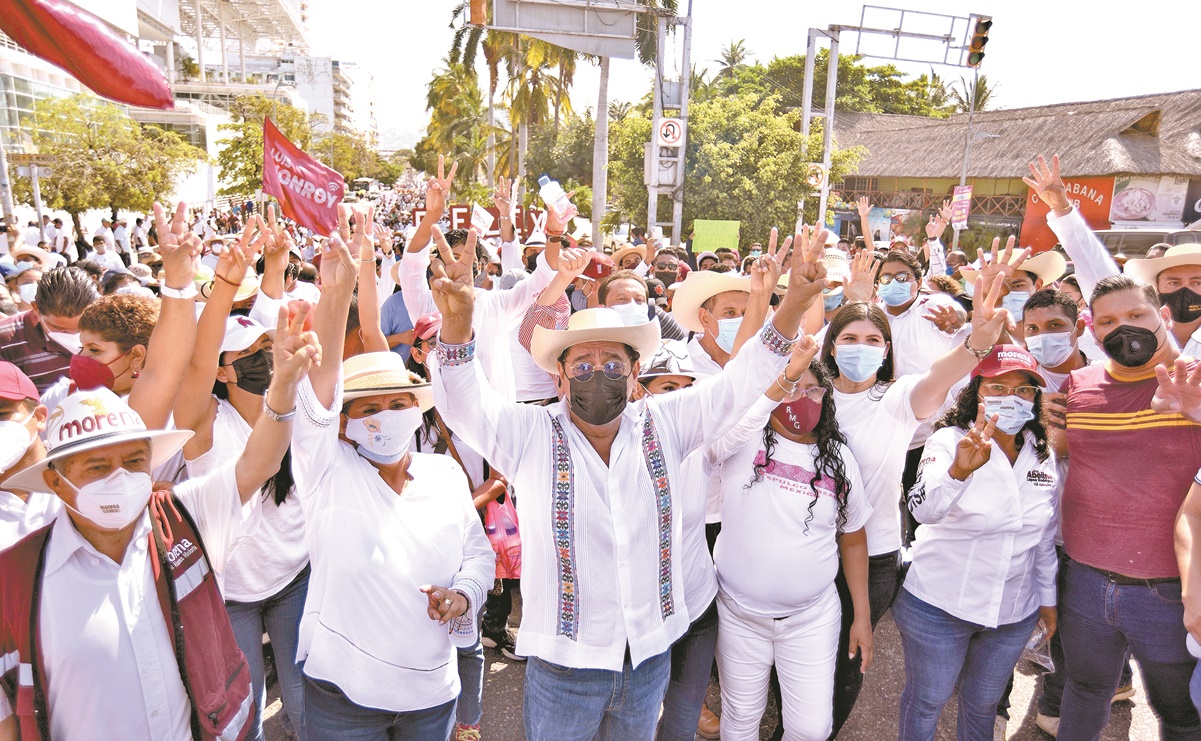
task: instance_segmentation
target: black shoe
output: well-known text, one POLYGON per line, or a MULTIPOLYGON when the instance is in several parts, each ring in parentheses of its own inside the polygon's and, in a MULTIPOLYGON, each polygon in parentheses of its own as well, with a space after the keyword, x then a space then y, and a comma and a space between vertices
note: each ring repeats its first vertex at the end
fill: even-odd
POLYGON ((514 661, 525 661, 526 657, 515 654, 515 645, 516 631, 507 627, 503 632, 495 633, 490 632, 482 636, 481 641, 486 647, 491 642, 489 647, 497 649, 507 658, 514 661))

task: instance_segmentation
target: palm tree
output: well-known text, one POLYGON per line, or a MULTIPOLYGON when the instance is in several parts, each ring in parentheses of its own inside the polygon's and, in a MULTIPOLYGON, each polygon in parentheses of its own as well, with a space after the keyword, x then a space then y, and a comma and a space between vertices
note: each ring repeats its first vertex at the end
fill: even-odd
POLYGON ((608 110, 608 115, 609 119, 616 122, 620 122, 625 120, 633 110, 632 104, 621 101, 614 101, 609 103, 608 110))
POLYGON ((530 126, 543 124, 550 118, 552 107, 556 105, 561 114, 570 115, 572 111, 570 100, 562 86, 561 76, 552 72, 557 60, 555 45, 535 39, 522 38, 516 50, 509 58, 509 84, 504 97, 509 107, 511 125, 517 130, 516 144, 517 150, 513 158, 517 166, 513 176, 519 179, 524 177, 524 160, 530 126))
MULTIPOLYGON (((496 125, 496 96, 499 86, 500 65, 517 42, 517 36, 510 33, 471 27, 464 24, 457 28, 453 39, 449 58, 452 63, 474 66, 478 52, 482 51, 489 75, 487 118, 489 128, 487 162, 487 181, 490 186, 494 184, 497 144, 494 132, 496 125)), ((468 2, 459 2, 453 10, 451 26, 454 27, 457 20, 462 18, 468 2)), ((491 3, 487 11, 491 15, 491 3)))
POLYGON ((973 86, 966 78, 960 78, 957 86, 953 82, 949 89, 951 105, 956 112, 965 113, 971 110, 980 111, 987 108, 993 93, 997 90, 997 85, 990 85, 986 75, 978 75, 973 86))
POLYGON ((577 61, 582 56, 578 52, 558 46, 551 46, 551 57, 558 71, 558 89, 556 95, 554 110, 554 124, 556 135, 560 124, 563 102, 573 84, 577 61))
POLYGON ((745 45, 745 39, 730 42, 729 46, 722 48, 721 59, 715 61, 722 65, 715 78, 733 77, 736 71, 745 65, 750 56, 750 52, 745 45))

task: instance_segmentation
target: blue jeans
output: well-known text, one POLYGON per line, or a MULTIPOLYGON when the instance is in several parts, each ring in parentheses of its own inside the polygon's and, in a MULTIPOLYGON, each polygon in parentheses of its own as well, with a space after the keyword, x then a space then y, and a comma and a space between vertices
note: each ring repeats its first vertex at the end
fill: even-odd
POLYGON ((334 684, 304 676, 306 707, 304 732, 301 736, 303 741, 441 741, 450 738, 454 723, 455 700, 428 709, 406 712, 396 712, 362 707, 354 703, 334 684))
POLYGON ((595 738, 604 741, 652 741, 670 674, 670 651, 665 652, 645 660, 636 668, 632 667, 628 654, 621 672, 598 669, 572 669, 529 656, 526 669, 523 708, 524 722, 527 741, 589 741, 595 738))
POLYGON ((671 648, 670 677, 663 703, 663 712, 657 737, 658 741, 693 741, 705 698, 716 650, 718 626, 716 598, 700 617, 691 623, 687 632, 671 648))
MULTIPOLYGON (((479 635, 474 645, 468 648, 457 648, 457 668, 462 690, 456 704, 455 716, 456 722, 463 725, 475 726, 481 723, 484 674, 484 650, 479 635)), ((482 619, 482 609, 476 620, 482 619)))
POLYGON ((900 700, 899 741, 930 741, 934 739, 938 721, 945 704, 954 693, 958 692, 958 738, 962 741, 992 741, 997 707, 1023 650, 1038 620, 1038 611, 1015 623, 989 628, 960 619, 919 599, 902 588, 892 607, 894 618, 902 638, 906 681, 900 700))
POLYGON ((1151 707, 1161 723, 1161 738, 1169 741, 1201 739, 1201 721, 1189 695, 1189 684, 1197 661, 1187 652, 1180 581, 1143 585, 1117 585, 1101 572, 1069 559, 1059 606, 1059 623, 1066 666, 1067 680, 1061 705, 1059 739, 1065 741, 1098 739, 1110 714, 1110 700, 1118 684, 1127 648, 1139 664, 1151 707))
POLYGON ((246 656, 251 676, 252 690, 257 699, 255 706, 255 722, 247 741, 263 741, 262 717, 266 701, 262 636, 265 631, 271 642, 283 706, 294 729, 303 727, 304 705, 303 679, 296 663, 299 625, 307 593, 310 569, 307 565, 286 587, 267 599, 252 603, 227 602, 226 607, 237 644, 246 656))

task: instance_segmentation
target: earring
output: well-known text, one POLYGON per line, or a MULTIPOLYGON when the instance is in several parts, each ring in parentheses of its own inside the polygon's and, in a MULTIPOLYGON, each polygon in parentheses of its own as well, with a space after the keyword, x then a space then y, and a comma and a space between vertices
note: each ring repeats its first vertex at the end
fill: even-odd
POLYGON ((140 376, 140 371, 133 371, 132 375, 131 373, 131 378, 137 380, 140 376))

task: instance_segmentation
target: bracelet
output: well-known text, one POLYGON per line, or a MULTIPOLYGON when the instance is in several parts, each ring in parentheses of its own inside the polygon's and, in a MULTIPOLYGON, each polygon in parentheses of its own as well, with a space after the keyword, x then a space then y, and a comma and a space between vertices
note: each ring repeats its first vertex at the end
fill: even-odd
POLYGON ((291 411, 283 414, 278 413, 271 409, 264 396, 263 410, 263 414, 275 422, 283 422, 288 421, 295 417, 297 411, 295 406, 291 411))
MULTIPOLYGON (((790 395, 796 391, 799 384, 799 379, 795 382, 791 382, 791 386, 786 386, 781 380, 778 375, 775 380, 776 384, 784 391, 786 395, 790 395)), ((786 374, 780 374, 784 376, 785 380, 787 380, 786 374)))
POLYGON ((979 360, 982 360, 988 356, 996 345, 990 345, 987 349, 979 350, 972 348, 969 343, 973 335, 969 333, 968 337, 964 341, 963 346, 965 349, 979 360))
POLYGON ((240 288, 240 284, 232 281, 219 274, 215 274, 215 278, 235 288, 236 289, 240 288))
POLYGON ((195 283, 189 283, 184 289, 177 289, 169 287, 165 283, 159 286, 159 292, 161 297, 185 300, 194 299, 199 293, 195 283))

